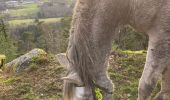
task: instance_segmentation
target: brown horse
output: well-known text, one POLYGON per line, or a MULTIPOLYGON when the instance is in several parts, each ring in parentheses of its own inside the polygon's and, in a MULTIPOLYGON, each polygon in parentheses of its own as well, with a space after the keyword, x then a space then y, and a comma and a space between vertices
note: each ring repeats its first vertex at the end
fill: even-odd
MULTIPOLYGON (((103 100, 111 100, 111 97, 113 89, 113 85, 107 75, 107 63, 111 48, 111 44, 113 36, 117 29, 125 25, 130 25, 138 31, 145 33, 149 36, 149 44, 145 67, 141 78, 139 84, 138 96, 138 100, 148 100, 150 96, 152 91, 156 84, 160 76, 163 75, 162 80, 162 87, 161 92, 157 95, 155 99, 160 100, 170 100, 170 82, 170 77, 168 76, 170 71, 169 67, 170 55, 170 0, 77 0, 77 1, 73 17, 72 27, 70 33, 69 47, 68 48, 64 63, 67 64, 68 72, 68 76, 63 78, 65 80, 64 99, 67 100, 96 100, 95 88, 101 88, 103 95, 103 100)), ((62 59, 64 56, 59 55, 62 59)))

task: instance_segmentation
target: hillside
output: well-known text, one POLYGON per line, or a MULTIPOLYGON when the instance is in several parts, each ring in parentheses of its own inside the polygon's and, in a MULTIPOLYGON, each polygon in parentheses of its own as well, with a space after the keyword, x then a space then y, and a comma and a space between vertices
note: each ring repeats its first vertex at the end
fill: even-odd
MULTIPOLYGON (((0 99, 7 100, 62 100, 62 90, 63 82, 60 78, 65 75, 65 69, 61 66, 59 64, 56 59, 54 55, 50 55, 46 58, 42 58, 38 59, 31 64, 28 69, 27 69, 23 72, 17 75, 14 75, 7 72, 1 72, 0 77, 0 91, 0 99)), ((109 63, 110 61, 109 73, 110 77, 115 85, 115 90, 113 96, 114 100, 136 100, 137 96, 137 91, 138 81, 141 75, 143 68, 145 60, 146 52, 144 51, 115 51, 117 52, 112 52, 110 58, 109 63)), ((156 93, 160 88, 160 84, 158 84, 158 88, 154 89, 156 93)))
POLYGON ((52 18, 61 17, 70 16, 72 12, 72 10, 74 6, 75 1, 73 0, 40 0, 17 0, 19 1, 13 0, 9 0, 11 1, 0 1, 0 17, 1 17, 7 20, 18 19, 22 19, 39 18, 52 18))
POLYGON ((5 71, 0 73, 0 100, 55 100, 62 97, 62 86, 63 82, 60 79, 61 76, 63 76, 65 70, 61 67, 55 59, 54 56, 50 56, 49 54, 48 58, 41 58, 34 60, 35 61, 31 64, 30 64, 28 69, 21 73, 16 75, 11 73, 13 72, 11 71, 5 71))
MULTIPOLYGON (((12 26, 17 26, 28 25, 35 24, 35 19, 20 19, 18 20, 12 20, 8 21, 9 25, 12 26)), ((55 23, 60 21, 62 19, 60 18, 47 18, 43 19, 39 19, 40 22, 47 23, 55 23)))

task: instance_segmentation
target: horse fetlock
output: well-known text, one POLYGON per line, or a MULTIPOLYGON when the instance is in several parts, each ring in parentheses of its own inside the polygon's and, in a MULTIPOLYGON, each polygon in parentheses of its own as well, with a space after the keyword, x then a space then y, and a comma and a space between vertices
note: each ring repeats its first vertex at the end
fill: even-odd
POLYGON ((112 100, 112 94, 106 94, 108 95, 104 94, 103 93, 103 97, 102 100, 112 100))
POLYGON ((104 88, 105 88, 106 91, 103 92, 107 92, 112 93, 114 90, 114 85, 109 79, 109 81, 102 83, 104 84, 98 84, 100 85, 104 88))
POLYGON ((102 90, 103 94, 103 99, 101 100, 111 100, 112 94, 114 90, 114 84, 110 81, 108 81, 104 83, 103 86, 105 89, 106 90, 102 90))
POLYGON ((114 85, 111 81, 108 85, 108 92, 111 93, 114 91, 114 85))

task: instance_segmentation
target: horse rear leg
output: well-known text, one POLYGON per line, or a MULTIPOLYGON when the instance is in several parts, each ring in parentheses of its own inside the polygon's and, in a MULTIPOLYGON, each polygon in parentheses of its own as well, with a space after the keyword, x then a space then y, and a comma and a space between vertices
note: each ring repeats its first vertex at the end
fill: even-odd
POLYGON ((170 66, 168 66, 164 71, 162 75, 162 80, 161 87, 161 91, 156 95, 155 100, 170 100, 170 66))
POLYGON ((162 37, 150 37, 149 44, 148 52, 145 67, 142 76, 139 83, 138 94, 138 100, 148 100, 151 94, 151 93, 155 86, 161 74, 162 74, 166 67, 170 56, 170 40, 165 38, 164 37, 161 41, 160 38, 162 37))

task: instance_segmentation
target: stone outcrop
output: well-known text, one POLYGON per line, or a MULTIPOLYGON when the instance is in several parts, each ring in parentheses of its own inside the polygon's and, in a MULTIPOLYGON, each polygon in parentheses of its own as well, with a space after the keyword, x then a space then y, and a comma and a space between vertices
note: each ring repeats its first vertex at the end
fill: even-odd
POLYGON ((21 56, 10 62, 5 65, 5 69, 11 69, 15 72, 18 73, 27 68, 33 60, 35 57, 42 57, 47 56, 47 54, 44 50, 40 49, 34 49, 24 55, 21 56))

